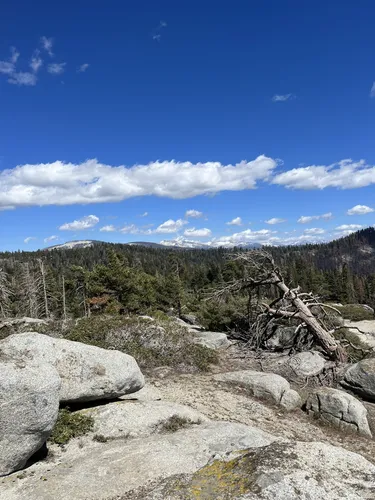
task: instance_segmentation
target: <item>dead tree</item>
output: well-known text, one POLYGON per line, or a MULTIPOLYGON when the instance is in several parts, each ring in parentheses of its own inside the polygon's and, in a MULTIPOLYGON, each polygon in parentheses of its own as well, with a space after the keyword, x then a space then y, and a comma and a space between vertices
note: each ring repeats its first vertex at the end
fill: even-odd
POLYGON ((315 340, 329 357, 335 360, 343 362, 347 359, 345 349, 335 339, 332 334, 334 330, 329 329, 325 322, 328 309, 333 309, 339 316, 340 312, 326 304, 321 303, 319 298, 310 293, 301 292, 300 288, 290 288, 285 282, 281 272, 268 252, 261 250, 255 250, 247 252, 242 252, 234 255, 233 259, 243 264, 243 277, 226 284, 215 292, 212 297, 217 298, 222 298, 226 295, 257 289, 266 286, 275 287, 279 296, 269 304, 265 302, 259 303, 259 317, 266 315, 268 319, 266 323, 275 318, 282 318, 295 320, 298 324, 296 331, 306 328, 313 336, 315 340))

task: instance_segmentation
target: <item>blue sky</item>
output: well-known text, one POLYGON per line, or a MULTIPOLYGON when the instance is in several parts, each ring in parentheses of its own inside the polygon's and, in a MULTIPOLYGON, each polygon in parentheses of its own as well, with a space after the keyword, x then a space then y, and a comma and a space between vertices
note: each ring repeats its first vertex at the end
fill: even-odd
POLYGON ((96 239, 119 242, 136 241, 178 241, 182 246, 199 240, 213 246, 258 242, 277 244, 329 240, 375 223, 375 127, 375 43, 373 35, 374 2, 276 0, 220 2, 203 1, 74 2, 74 6, 41 1, 30 2, 13 0, 0 3, 0 250, 31 250, 74 239, 96 239))

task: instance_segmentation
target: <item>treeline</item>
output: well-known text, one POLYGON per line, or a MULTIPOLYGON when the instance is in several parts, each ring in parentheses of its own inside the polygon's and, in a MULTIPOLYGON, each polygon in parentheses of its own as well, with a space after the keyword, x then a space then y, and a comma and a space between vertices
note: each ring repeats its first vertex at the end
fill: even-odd
MULTIPOLYGON (((6 253, 0 254, 0 316, 5 317, 12 316, 49 317, 58 318, 75 317, 104 312, 124 313, 131 312, 147 314, 152 311, 166 311, 173 308, 177 314, 191 311, 196 313, 212 328, 222 328, 223 324, 233 326, 243 315, 248 314, 249 303, 247 297, 226 300, 219 305, 206 300, 215 288, 242 276, 243 270, 239 262, 231 260, 231 254, 241 249, 180 250, 116 244, 97 243, 91 247, 82 249, 6 253)), ((348 303, 364 303, 375 307, 375 229, 368 229, 331 243, 323 245, 309 245, 298 247, 274 247, 269 249, 286 277, 286 281, 294 286, 300 285, 302 289, 321 295, 326 301, 348 303)), ((264 294, 271 298, 273 292, 263 290, 264 294)))

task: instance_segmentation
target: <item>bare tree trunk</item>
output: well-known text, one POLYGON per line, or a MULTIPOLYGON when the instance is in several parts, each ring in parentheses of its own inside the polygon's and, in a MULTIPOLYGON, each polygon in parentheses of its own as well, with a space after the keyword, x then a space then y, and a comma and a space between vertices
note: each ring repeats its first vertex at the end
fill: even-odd
POLYGON ((65 285, 65 279, 63 275, 62 277, 62 289, 63 307, 63 318, 65 322, 67 318, 66 311, 66 302, 65 285))
MULTIPOLYGON (((346 361, 346 356, 345 351, 329 332, 324 329, 308 307, 298 295, 296 291, 289 289, 275 272, 272 277, 275 281, 277 288, 283 292, 284 296, 288 298, 299 312, 293 317, 297 317, 302 320, 313 334, 318 342, 330 356, 342 362, 346 361)), ((280 314, 284 314, 281 310, 280 314)))
POLYGON ((40 259, 39 261, 43 287, 44 303, 45 315, 47 319, 49 317, 48 298, 47 294, 46 281, 44 265, 43 261, 40 259))

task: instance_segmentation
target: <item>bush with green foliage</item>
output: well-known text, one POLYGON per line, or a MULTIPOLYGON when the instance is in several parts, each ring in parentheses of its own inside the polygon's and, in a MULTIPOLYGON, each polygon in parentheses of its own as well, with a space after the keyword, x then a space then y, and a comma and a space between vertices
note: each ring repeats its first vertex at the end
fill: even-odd
POLYGON ((335 304, 335 308, 338 309, 344 319, 355 321, 370 320, 374 320, 375 317, 371 310, 368 309, 359 304, 345 304, 347 305, 337 306, 335 304))
POLYGON ((57 421, 49 439, 49 442, 60 445, 65 445, 73 438, 81 436, 86 434, 92 430, 94 422, 93 418, 84 414, 71 412, 68 407, 60 409, 57 421))
POLYGON ((84 318, 79 321, 66 338, 70 340, 77 341, 107 349, 116 349, 128 354, 135 358, 142 369, 152 368, 160 366, 170 366, 180 371, 193 370, 207 371, 211 364, 218 364, 218 354, 214 351, 203 346, 194 344, 192 334, 186 329, 170 319, 157 321, 137 316, 94 316, 90 318, 84 318))

